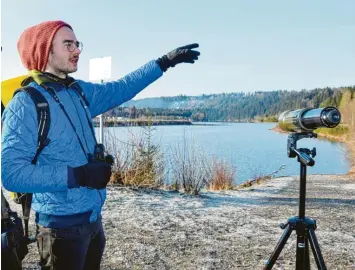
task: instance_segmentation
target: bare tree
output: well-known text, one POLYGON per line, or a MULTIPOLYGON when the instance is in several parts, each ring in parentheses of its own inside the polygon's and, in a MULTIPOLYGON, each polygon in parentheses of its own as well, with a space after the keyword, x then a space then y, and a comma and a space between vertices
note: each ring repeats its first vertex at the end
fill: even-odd
POLYGON ((182 142, 178 143, 175 149, 171 149, 172 178, 175 183, 177 189, 180 189, 189 194, 198 195, 202 188, 209 184, 211 180, 211 169, 209 165, 208 161, 202 150, 193 142, 189 142, 184 134, 182 142))

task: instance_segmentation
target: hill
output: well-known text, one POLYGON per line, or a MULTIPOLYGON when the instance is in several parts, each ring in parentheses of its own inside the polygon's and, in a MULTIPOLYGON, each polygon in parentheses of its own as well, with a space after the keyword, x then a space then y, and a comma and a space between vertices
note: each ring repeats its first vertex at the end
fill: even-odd
POLYGON ((292 110, 300 108, 311 107, 315 108, 326 106, 340 106, 344 93, 349 92, 352 96, 355 91, 355 85, 349 87, 327 88, 319 88, 311 90, 293 91, 280 90, 274 91, 259 91, 251 93, 227 93, 193 96, 187 96, 183 95, 172 97, 162 97, 148 98, 137 100, 132 100, 123 104, 107 113, 106 116, 116 116, 134 118, 145 116, 160 116, 180 118, 189 118, 195 121, 253 121, 257 120, 276 121, 277 115, 286 110, 292 110))

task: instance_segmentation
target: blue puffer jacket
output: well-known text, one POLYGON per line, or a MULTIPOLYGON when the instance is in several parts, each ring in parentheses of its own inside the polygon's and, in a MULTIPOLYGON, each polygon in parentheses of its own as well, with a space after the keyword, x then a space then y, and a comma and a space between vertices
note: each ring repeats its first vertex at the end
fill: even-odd
MULTIPOLYGON (((58 104, 47 91, 34 82, 29 85, 36 88, 45 96, 49 103, 51 118, 51 123, 48 135, 50 142, 40 154, 36 165, 32 165, 31 162, 36 152, 38 133, 37 113, 34 105, 28 94, 21 92, 14 97, 3 112, 2 149, 2 183, 5 189, 16 192, 34 193, 32 207, 36 212, 36 222, 43 226, 55 228, 66 227, 94 222, 100 214, 106 197, 106 189, 100 190, 90 189, 83 187, 69 189, 67 181, 67 166, 76 167, 86 164, 87 160, 81 148, 74 130, 58 104)), ((90 119, 107 111, 131 99, 150 84, 162 76, 162 72, 156 61, 152 61, 117 81, 101 84, 95 84, 77 80, 83 90, 90 105, 87 111, 90 119)), ((89 153, 93 153, 95 142, 85 114, 85 110, 81 104, 81 99, 74 90, 53 82, 50 86, 54 88, 56 93, 72 121, 83 145, 89 153)))

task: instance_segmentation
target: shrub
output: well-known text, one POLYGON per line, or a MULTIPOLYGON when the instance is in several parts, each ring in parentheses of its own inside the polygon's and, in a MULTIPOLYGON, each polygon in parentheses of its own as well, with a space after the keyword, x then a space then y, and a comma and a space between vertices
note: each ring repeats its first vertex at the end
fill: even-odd
POLYGON ((155 129, 150 121, 148 126, 141 127, 141 134, 137 137, 131 132, 127 142, 126 143, 119 140, 108 131, 107 138, 105 143, 110 153, 114 155, 115 159, 115 163, 111 179, 111 183, 127 186, 142 187, 158 187, 164 184, 164 172, 163 157, 158 144, 153 143, 152 138, 155 129))
POLYGON ((232 189, 235 176, 235 167, 229 164, 225 161, 220 161, 214 158, 213 160, 212 167, 212 178, 209 184, 209 190, 225 190, 232 189))
POLYGON ((210 182, 211 178, 211 171, 206 157, 201 150, 199 150, 197 145, 193 143, 189 143, 184 135, 182 143, 179 142, 176 148, 172 150, 171 160, 172 168, 172 172, 173 182, 177 189, 189 194, 196 195, 200 193, 201 189, 205 187, 210 182))

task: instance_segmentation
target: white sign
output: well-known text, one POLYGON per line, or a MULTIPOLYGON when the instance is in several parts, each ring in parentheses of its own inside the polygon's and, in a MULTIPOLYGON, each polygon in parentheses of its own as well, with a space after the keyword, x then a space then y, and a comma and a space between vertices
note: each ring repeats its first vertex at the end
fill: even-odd
POLYGON ((98 58, 90 59, 89 66, 89 80, 91 81, 95 81, 109 79, 111 78, 111 57, 101 57, 103 58, 98 58))

